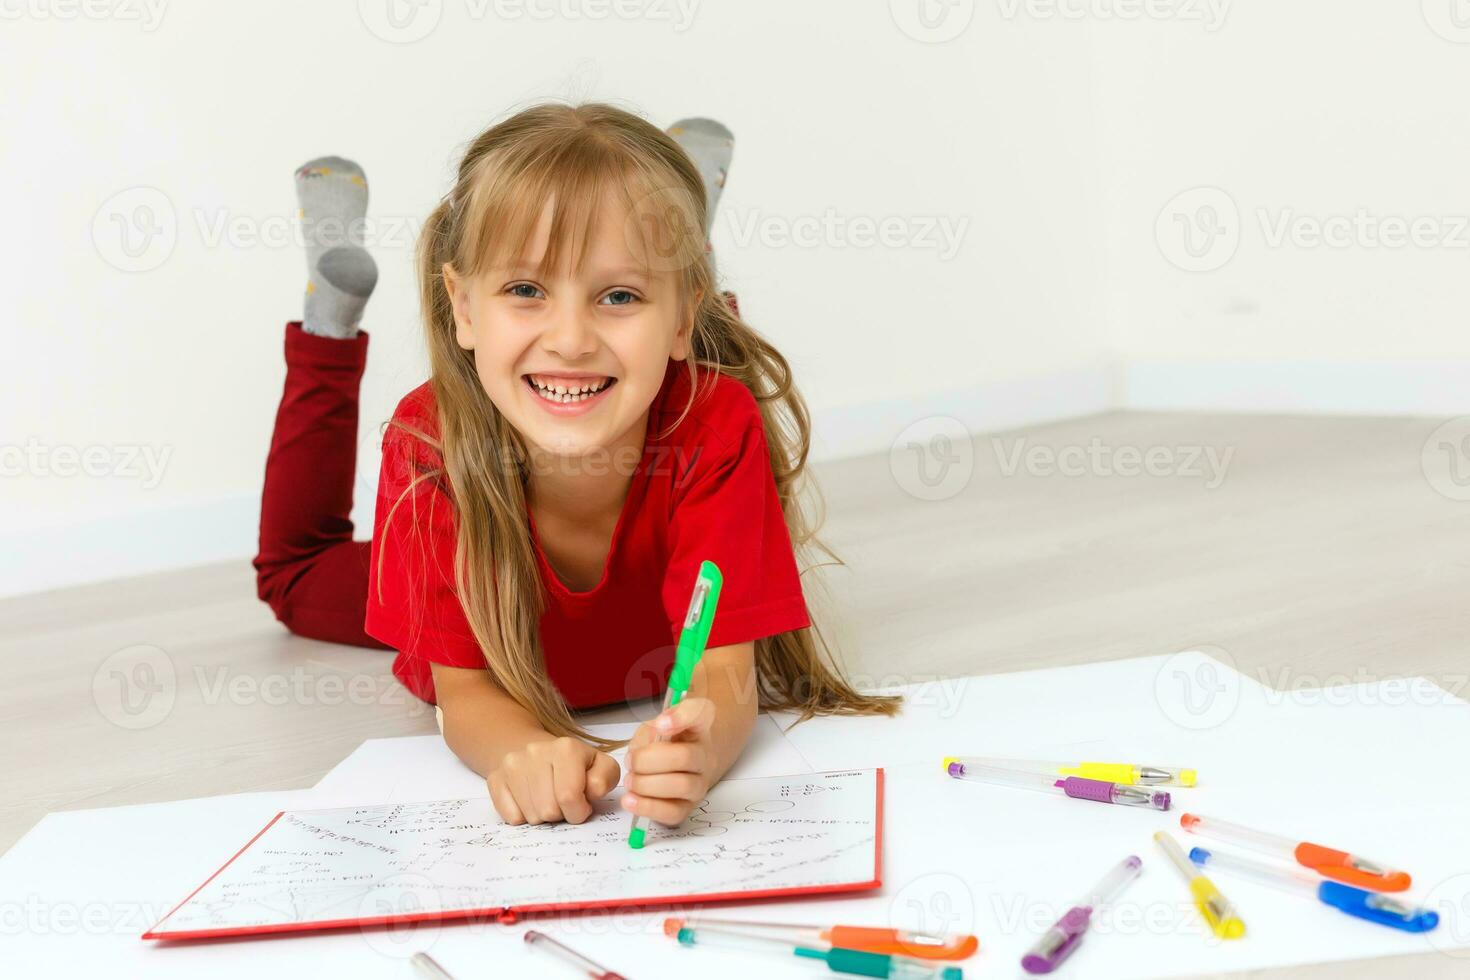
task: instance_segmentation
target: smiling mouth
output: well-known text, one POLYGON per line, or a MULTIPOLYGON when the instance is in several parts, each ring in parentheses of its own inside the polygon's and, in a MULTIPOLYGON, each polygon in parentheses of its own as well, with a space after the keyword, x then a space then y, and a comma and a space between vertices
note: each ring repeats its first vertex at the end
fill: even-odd
POLYGON ((529 388, 543 400, 556 404, 570 404, 590 400, 605 391, 616 383, 616 379, 609 377, 592 377, 581 379, 571 379, 532 375, 524 375, 523 379, 529 388))

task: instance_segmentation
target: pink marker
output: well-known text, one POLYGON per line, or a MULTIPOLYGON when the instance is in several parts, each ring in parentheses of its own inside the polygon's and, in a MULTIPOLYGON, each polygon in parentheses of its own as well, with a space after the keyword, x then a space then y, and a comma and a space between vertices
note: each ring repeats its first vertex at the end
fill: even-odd
POLYGON ((626 980, 621 975, 607 969, 550 936, 536 930, 528 930, 524 935, 524 941, 533 948, 541 949, 582 970, 585 976, 594 980, 626 980))
POLYGON ((1120 863, 1052 926, 1022 959, 1021 966, 1029 973, 1036 974, 1049 973, 1056 969, 1079 945, 1098 906, 1112 902, 1141 872, 1141 858, 1130 855, 1120 863))

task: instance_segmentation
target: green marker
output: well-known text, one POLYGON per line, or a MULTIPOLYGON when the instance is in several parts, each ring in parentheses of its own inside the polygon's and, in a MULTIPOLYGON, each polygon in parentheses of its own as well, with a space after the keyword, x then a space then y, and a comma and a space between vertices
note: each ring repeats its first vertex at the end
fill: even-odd
MULTIPOLYGON (((722 587, 722 575, 718 567, 710 561, 704 561, 699 568, 690 603, 679 639, 673 668, 668 683, 663 707, 665 711, 679 703, 688 692, 694 670, 704 654, 722 587)), ((630 848, 641 849, 644 845, 646 832, 641 818, 634 815, 628 841, 630 848)))

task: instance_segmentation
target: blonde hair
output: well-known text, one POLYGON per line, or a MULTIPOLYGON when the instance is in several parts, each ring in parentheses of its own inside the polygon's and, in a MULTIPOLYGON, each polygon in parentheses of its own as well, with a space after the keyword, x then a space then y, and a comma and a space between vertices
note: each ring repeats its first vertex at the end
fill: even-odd
MULTIPOLYGON (((624 194, 631 234, 643 248, 645 261, 677 274, 683 318, 693 317, 688 364, 693 405, 698 366, 730 376, 751 390, 759 408, 779 498, 798 560, 813 551, 832 556, 816 537, 816 522, 808 519, 801 502, 810 439, 810 417, 783 355, 745 323, 717 291, 705 247, 706 198, 699 171, 675 140, 635 114, 604 104, 534 105, 487 129, 467 146, 453 188, 431 213, 417 243, 420 291, 439 426, 438 438, 409 430, 438 454, 443 466, 418 472, 396 506, 426 479, 447 487, 458 527, 454 574, 458 596, 495 682, 553 735, 571 735, 608 747, 581 728, 547 674, 537 628, 546 600, 528 524, 526 444, 488 396, 476 372, 473 354, 458 346, 451 302, 442 271, 447 263, 458 275, 471 276, 502 258, 521 256, 548 204, 553 210, 543 270, 558 268, 575 239, 584 254, 605 193, 624 194)), ((761 706, 795 710, 803 718, 832 713, 894 714, 900 699, 858 694, 828 660, 831 650, 815 626, 761 639, 755 643, 756 686, 761 706)))

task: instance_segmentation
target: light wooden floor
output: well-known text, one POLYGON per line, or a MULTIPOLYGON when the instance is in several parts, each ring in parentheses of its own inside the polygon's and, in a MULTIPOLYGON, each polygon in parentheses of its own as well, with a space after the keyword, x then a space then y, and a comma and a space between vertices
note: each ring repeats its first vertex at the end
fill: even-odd
MULTIPOLYGON (((974 440, 974 472, 962 492, 941 502, 916 499, 901 490, 884 455, 820 466, 829 508, 828 540, 849 564, 827 575, 849 671, 873 683, 899 683, 931 676, 991 673, 1159 654, 1211 643, 1270 685, 1426 674, 1465 697, 1470 666, 1470 505, 1439 494, 1421 469, 1421 453, 1437 419, 1335 419, 1127 413, 1090 418, 974 440), (1233 451, 1223 483, 1207 490, 1205 476, 1007 474, 1004 464, 1021 438, 1026 446, 1203 447, 1233 451)), ((0 601, 0 656, 10 680, 0 691, 0 733, 7 750, 7 792, 0 800, 0 848, 7 848, 47 811, 309 786, 366 738, 435 732, 434 717, 390 679, 388 654, 316 643, 287 635, 254 597, 251 569, 240 561, 0 601), (117 654, 141 646, 163 652, 117 654)), ((1262 973, 1271 977, 1462 976, 1463 960, 1426 956, 1262 973)))

